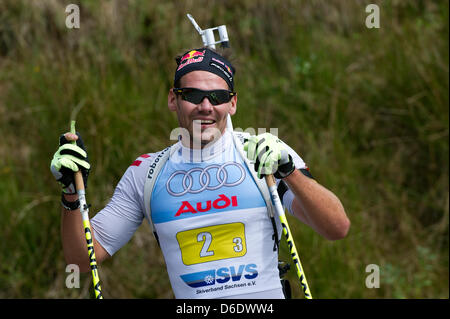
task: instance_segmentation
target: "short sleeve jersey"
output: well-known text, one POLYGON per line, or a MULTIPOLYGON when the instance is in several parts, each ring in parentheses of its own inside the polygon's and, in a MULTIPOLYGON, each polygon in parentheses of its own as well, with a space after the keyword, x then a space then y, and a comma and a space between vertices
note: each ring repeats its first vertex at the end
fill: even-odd
MULTIPOLYGON (((278 252, 274 243, 274 231, 265 202, 245 163, 235 148, 231 134, 226 133, 211 146, 196 152, 181 145, 169 158, 157 177, 150 202, 144 198, 144 184, 151 160, 157 153, 142 155, 128 168, 117 186, 110 202, 91 221, 96 239, 111 256, 128 241, 142 222, 146 204, 151 206, 151 217, 165 260, 170 281, 176 298, 224 298, 262 296, 266 298, 282 298, 281 286, 278 272, 278 252)), ((306 168, 305 163, 291 148, 287 147, 293 159, 297 169, 306 168)), ((290 212, 293 198, 292 192, 288 190, 283 196, 284 205, 290 212)))

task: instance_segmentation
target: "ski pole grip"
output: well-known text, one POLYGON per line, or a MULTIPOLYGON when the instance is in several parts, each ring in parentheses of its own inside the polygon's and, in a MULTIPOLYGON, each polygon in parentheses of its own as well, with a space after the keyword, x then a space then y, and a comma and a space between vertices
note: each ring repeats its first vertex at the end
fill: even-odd
POLYGON ((74 173, 74 175, 75 183, 77 192, 85 189, 84 184, 83 178, 80 170, 74 173))
POLYGON ((269 175, 265 175, 265 179, 267 184, 269 188, 275 185, 276 185, 276 181, 273 175, 271 174, 269 175))
MULTIPOLYGON (((75 184, 76 188, 77 191, 81 190, 85 190, 84 183, 81 172, 79 169, 78 171, 74 173, 75 184)), ((75 123, 77 122, 73 120, 71 122, 71 130, 70 130, 72 134, 76 134, 75 123)), ((76 145, 76 141, 71 141, 73 142, 71 143, 76 145)))

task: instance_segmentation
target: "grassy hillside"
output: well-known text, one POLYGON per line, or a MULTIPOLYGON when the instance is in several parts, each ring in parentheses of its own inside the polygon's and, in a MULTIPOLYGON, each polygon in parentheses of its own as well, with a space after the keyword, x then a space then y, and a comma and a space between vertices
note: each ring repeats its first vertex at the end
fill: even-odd
MULTIPOLYGON (((90 274, 82 275, 81 289, 66 289, 66 276, 60 237, 60 191, 49 170, 50 161, 57 148, 59 134, 68 131, 71 112, 78 107, 77 128, 83 135, 92 165, 88 193, 92 216, 106 204, 124 171, 139 154, 160 150, 170 143, 169 132, 178 125, 175 115, 167 111, 167 93, 171 85, 175 66, 174 57, 188 48, 201 46, 201 41, 185 15, 190 12, 202 28, 226 23, 237 71, 238 112, 233 119, 234 126, 244 128, 278 128, 279 136, 301 155, 318 181, 334 192, 341 200, 352 222, 351 231, 346 239, 335 242, 327 241, 302 224, 290 219, 304 268, 314 296, 320 298, 448 298, 449 178, 449 95, 449 13, 448 1, 369 1, 380 5, 380 29, 368 29, 365 25, 367 2, 331 0, 301 1, 288 0, 268 1, 69 1, 81 5, 80 29, 65 28, 66 1, 0 0, 0 226, 0 298, 90 298, 90 274), (377 264, 381 270, 379 290, 365 287, 368 264, 377 264)), ((99 268, 106 298, 173 298, 161 253, 147 226, 143 224, 130 242, 99 268)), ((296 299, 303 297, 292 270, 290 276, 296 299)), ((283 259, 288 260, 287 248, 283 243, 283 259)))

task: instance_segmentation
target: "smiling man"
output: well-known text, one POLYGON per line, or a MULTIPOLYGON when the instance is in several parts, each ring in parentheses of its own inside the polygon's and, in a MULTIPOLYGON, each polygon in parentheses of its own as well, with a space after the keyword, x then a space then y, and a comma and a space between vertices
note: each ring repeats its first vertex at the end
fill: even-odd
MULTIPOLYGON (((176 111, 180 127, 188 130, 191 144, 193 148, 203 147, 216 139, 223 134, 227 125, 227 120, 228 114, 232 116, 236 113, 237 96, 234 90, 233 71, 234 69, 231 64, 222 57, 213 51, 208 49, 192 50, 182 56, 177 58, 178 67, 175 73, 174 84, 174 88, 169 92, 168 101, 169 110, 176 111)), ((187 141, 183 141, 184 145, 188 147, 187 141)))
POLYGON ((218 137, 217 134, 222 135, 227 125, 227 120, 228 114, 234 115, 236 111, 237 97, 236 93, 229 90, 227 84, 223 79, 212 73, 205 71, 193 71, 183 76, 180 80, 180 88, 176 87, 169 92, 168 101, 169 110, 176 112, 180 127, 187 129, 189 133, 190 143, 184 143, 185 146, 193 145, 193 148, 203 147, 212 142, 218 137))
MULTIPOLYGON (((176 298, 285 298, 278 272, 278 243, 282 228, 271 214, 271 202, 262 176, 273 173, 277 180, 279 194, 285 208, 301 221, 329 240, 341 239, 346 236, 350 223, 338 198, 332 193, 313 179, 305 163, 297 153, 276 137, 267 133, 255 136, 228 131, 227 118, 237 112, 237 96, 234 90, 235 69, 226 58, 206 47, 189 51, 178 57, 173 86, 168 93, 168 109, 176 113, 180 127, 188 134, 182 134, 178 142, 162 151, 142 155, 133 162, 123 175, 109 203, 91 220, 98 263, 111 256, 127 243, 145 217, 150 224, 164 256, 170 281, 176 298)), ((50 169, 63 187, 62 232, 63 247, 67 263, 76 263, 85 271, 90 271, 82 224, 77 200, 73 185, 73 171, 82 170, 86 184, 90 166, 80 137, 67 132, 60 140, 60 146, 53 159, 50 169), (70 140, 77 140, 78 146, 68 146, 70 140)))

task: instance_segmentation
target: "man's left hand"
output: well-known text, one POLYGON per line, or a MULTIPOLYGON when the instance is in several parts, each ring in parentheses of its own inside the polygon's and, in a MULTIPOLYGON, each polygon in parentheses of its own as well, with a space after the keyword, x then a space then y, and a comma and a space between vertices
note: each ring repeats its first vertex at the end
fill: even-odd
POLYGON ((246 153, 248 159, 254 163, 254 168, 257 173, 258 178, 262 178, 263 176, 273 174, 276 178, 281 179, 287 177, 296 169, 292 158, 285 147, 283 142, 275 136, 269 133, 264 133, 256 136, 252 136, 244 142, 244 150, 246 153))

